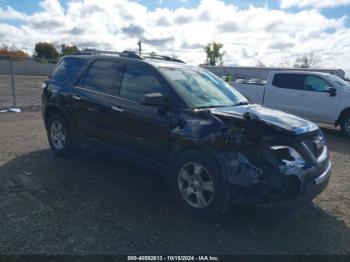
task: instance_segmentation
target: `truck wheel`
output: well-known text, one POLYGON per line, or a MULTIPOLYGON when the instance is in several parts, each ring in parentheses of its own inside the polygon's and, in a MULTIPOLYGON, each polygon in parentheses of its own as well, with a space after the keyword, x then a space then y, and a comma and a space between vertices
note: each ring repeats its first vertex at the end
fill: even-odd
POLYGON ((348 113, 344 115, 341 121, 340 125, 342 133, 348 137, 350 137, 350 113, 348 113))
POLYGON ((186 210, 190 213, 198 217, 206 219, 209 218, 214 218, 224 213, 228 206, 229 200, 229 190, 228 185, 225 181, 222 169, 215 161, 213 156, 199 151, 191 151, 184 153, 177 158, 172 170, 172 186, 177 202, 186 210))
POLYGON ((75 147, 75 145, 73 141, 73 137, 71 135, 66 122, 62 116, 58 114, 54 114, 49 118, 48 125, 47 134, 49 143, 52 150, 55 154, 62 157, 66 157, 71 156, 72 152, 75 147))

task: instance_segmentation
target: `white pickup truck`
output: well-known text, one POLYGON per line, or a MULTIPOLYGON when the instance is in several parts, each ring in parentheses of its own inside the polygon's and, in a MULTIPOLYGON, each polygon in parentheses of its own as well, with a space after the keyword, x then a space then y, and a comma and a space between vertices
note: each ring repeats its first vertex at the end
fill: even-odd
POLYGON ((234 88, 251 100, 251 102, 287 112, 317 122, 332 124, 335 126, 340 126, 343 133, 350 138, 350 84, 346 82, 337 76, 325 73, 298 71, 289 71, 275 71, 270 73, 265 85, 257 83, 241 82, 233 83, 234 88))

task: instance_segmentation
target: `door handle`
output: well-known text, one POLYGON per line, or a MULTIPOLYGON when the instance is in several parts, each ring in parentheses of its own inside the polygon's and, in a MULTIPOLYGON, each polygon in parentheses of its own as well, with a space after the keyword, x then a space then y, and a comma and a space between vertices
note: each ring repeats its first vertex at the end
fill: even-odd
POLYGON ((111 106, 112 110, 119 112, 124 112, 124 109, 119 106, 112 106, 112 108, 111 106))
POLYGON ((71 97, 75 100, 79 100, 77 101, 83 100, 79 97, 81 96, 76 95, 74 95, 71 97))

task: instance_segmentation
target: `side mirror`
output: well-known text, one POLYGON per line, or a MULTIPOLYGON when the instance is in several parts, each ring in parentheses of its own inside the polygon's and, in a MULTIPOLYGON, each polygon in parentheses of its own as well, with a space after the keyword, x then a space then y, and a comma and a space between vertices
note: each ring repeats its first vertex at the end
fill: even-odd
POLYGON ((333 87, 330 87, 328 93, 329 91, 329 93, 331 97, 335 97, 337 93, 337 89, 333 87))
POLYGON ((147 93, 149 94, 145 94, 143 99, 141 103, 142 105, 146 105, 160 107, 166 107, 169 105, 169 101, 168 100, 163 94, 159 93, 147 93))

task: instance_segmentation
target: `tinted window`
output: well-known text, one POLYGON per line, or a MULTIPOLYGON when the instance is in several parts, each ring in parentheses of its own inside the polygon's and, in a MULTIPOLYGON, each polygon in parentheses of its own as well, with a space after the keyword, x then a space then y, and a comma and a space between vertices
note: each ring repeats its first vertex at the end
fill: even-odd
POLYGON ((83 67, 87 64, 88 60, 88 59, 81 58, 75 57, 65 57, 67 58, 63 58, 51 74, 50 77, 53 79, 57 81, 64 82, 72 82, 76 80, 79 74, 83 67))
POLYGON ((131 65, 127 65, 126 69, 124 73, 122 82, 120 90, 120 97, 139 102, 143 100, 145 94, 150 93, 162 93, 162 87, 160 83, 154 75, 148 70, 144 68, 131 65))
POLYGON ((84 80, 84 88, 92 90, 106 94, 113 95, 115 90, 117 86, 118 74, 118 63, 111 61, 95 61, 90 67, 86 76, 84 80))
POLYGON ((287 89, 291 89, 302 90, 303 88, 303 77, 302 75, 294 74, 276 74, 274 77, 273 82, 272 84, 277 87, 287 89))
POLYGON ((304 89, 307 91, 321 92, 325 92, 329 90, 330 86, 330 84, 321 78, 317 76, 305 76, 304 85, 304 89))

